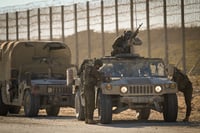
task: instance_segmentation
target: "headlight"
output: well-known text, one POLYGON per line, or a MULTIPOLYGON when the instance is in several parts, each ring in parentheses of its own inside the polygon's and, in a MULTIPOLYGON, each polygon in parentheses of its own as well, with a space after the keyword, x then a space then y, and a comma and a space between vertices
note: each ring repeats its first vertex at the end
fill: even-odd
POLYGON ((162 87, 160 86, 156 86, 155 88, 155 92, 160 93, 162 91, 162 87))
POLYGON ((107 90, 111 90, 112 89, 112 85, 110 84, 106 84, 106 88, 107 90))
POLYGON ((128 89, 126 86, 122 86, 120 90, 122 94, 123 93, 127 93, 128 89))
POLYGON ((48 88, 48 93, 52 93, 53 91, 53 89, 52 88, 48 88))

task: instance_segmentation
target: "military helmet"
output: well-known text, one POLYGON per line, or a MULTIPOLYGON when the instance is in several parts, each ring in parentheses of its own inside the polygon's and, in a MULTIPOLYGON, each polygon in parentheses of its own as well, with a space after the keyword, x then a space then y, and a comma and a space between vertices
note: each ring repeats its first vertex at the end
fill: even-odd
POLYGON ((124 36, 127 40, 131 38, 132 34, 133 34, 132 31, 128 30, 129 31, 124 31, 124 36))
POLYGON ((100 59, 96 59, 94 63, 94 65, 97 65, 102 66, 103 64, 103 63, 100 59))

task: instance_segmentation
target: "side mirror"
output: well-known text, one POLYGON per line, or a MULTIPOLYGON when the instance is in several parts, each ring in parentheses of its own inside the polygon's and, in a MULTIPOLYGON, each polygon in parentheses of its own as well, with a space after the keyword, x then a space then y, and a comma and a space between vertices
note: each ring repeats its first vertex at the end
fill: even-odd
POLYGON ((3 52, 2 48, 1 50, 0 48, 0 62, 2 60, 3 52))
POLYGON ((173 76, 175 65, 173 64, 168 64, 166 70, 168 76, 173 76))

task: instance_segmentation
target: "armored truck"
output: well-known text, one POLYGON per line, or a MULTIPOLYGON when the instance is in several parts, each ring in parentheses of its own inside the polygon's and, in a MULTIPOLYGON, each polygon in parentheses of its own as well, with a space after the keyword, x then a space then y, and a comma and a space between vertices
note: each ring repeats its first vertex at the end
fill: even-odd
POLYGON ((71 66, 71 52, 68 46, 62 42, 50 41, 14 41, 12 42, 4 42, 0 44, 0 115, 4 116, 8 113, 19 113, 21 106, 25 107, 24 108, 25 116, 29 117, 33 117, 38 115, 39 109, 46 109, 47 115, 52 116, 57 116, 61 107, 65 107, 67 106, 74 107, 74 97, 72 93, 72 89, 67 86, 66 73, 67 68, 71 66))
MULTIPOLYGON (((131 109, 137 112, 136 118, 139 120, 148 120, 151 110, 154 110, 163 113, 164 120, 167 122, 172 122, 176 121, 177 117, 178 106, 176 93, 178 92, 176 83, 169 80, 167 77, 165 70, 165 66, 163 60, 159 58, 146 58, 131 54, 125 54, 114 56, 101 58, 103 65, 100 70, 103 74, 104 80, 97 84, 95 91, 96 107, 98 110, 98 114, 100 123, 106 124, 112 122, 112 114, 121 112, 127 109, 131 109)), ((75 87, 76 93, 75 100, 76 118, 79 120, 84 120, 84 106, 83 91, 83 86, 80 77, 75 78, 75 87)), ((91 60, 87 62, 92 62, 91 60)))

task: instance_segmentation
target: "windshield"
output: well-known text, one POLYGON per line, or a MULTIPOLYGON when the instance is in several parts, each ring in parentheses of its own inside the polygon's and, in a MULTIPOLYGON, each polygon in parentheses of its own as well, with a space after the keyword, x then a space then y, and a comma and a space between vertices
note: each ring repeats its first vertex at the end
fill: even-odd
POLYGON ((138 60, 114 61, 114 62, 109 61, 108 63, 106 60, 100 70, 102 73, 103 71, 106 76, 115 77, 161 77, 165 76, 164 65, 162 61, 160 60, 140 60, 136 59, 138 60))

